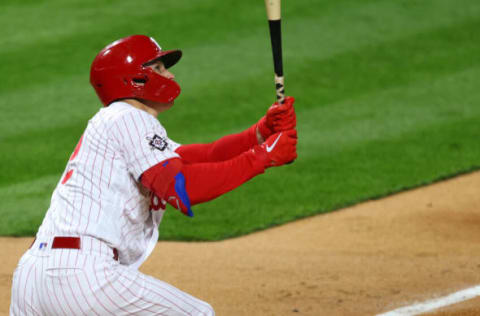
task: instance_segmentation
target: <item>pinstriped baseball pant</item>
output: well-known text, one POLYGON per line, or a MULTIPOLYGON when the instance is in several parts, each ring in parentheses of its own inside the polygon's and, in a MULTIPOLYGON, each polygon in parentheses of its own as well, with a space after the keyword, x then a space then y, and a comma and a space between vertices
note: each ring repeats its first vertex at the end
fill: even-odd
POLYGON ((112 258, 111 252, 105 253, 88 254, 76 249, 48 249, 40 250, 36 247, 32 247, 21 258, 13 276, 10 315, 123 315, 166 315, 170 316, 191 315, 214 315, 214 311, 210 305, 166 283, 120 264, 112 258))

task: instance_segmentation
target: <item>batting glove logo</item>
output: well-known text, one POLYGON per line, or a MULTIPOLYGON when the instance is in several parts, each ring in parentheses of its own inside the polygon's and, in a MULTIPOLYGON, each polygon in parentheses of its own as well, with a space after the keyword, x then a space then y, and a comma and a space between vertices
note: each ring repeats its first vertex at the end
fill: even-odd
POLYGON ((155 134, 153 137, 148 137, 147 135, 146 139, 149 140, 149 144, 151 148, 151 150, 157 149, 158 150, 163 151, 167 148, 168 144, 165 139, 155 134))

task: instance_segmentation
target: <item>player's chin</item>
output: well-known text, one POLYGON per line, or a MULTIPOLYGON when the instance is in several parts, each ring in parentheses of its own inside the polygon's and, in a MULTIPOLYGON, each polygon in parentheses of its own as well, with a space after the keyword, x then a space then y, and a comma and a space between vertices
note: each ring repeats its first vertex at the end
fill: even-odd
POLYGON ((159 107, 156 108, 161 112, 165 111, 171 108, 174 104, 174 100, 170 101, 172 102, 162 103, 164 102, 160 103, 159 102, 159 107))

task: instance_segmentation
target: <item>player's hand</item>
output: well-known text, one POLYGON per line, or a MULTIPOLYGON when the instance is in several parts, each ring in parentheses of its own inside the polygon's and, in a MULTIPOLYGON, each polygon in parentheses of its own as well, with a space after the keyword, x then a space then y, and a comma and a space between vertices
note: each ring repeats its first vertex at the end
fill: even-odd
POLYGON ((293 105, 295 100, 292 96, 287 96, 283 105, 276 102, 268 109, 266 115, 259 120, 257 127, 258 127, 258 131, 263 138, 266 139, 275 133, 292 129, 296 128, 296 115, 295 110, 293 105))
POLYGON ((260 151, 267 157, 266 162, 266 167, 276 166, 280 166, 287 163, 293 162, 297 157, 296 147, 297 141, 297 132, 294 128, 289 130, 283 131, 272 135, 260 146, 258 146, 260 151))

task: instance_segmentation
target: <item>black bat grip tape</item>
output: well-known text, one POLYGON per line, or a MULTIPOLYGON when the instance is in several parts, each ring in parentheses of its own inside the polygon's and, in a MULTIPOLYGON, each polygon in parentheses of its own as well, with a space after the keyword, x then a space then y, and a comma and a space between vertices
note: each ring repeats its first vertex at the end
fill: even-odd
POLYGON ((282 51, 281 36, 281 20, 269 20, 269 25, 270 33, 274 64, 274 70, 278 77, 284 76, 283 75, 282 51))

